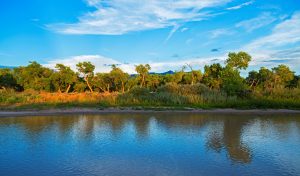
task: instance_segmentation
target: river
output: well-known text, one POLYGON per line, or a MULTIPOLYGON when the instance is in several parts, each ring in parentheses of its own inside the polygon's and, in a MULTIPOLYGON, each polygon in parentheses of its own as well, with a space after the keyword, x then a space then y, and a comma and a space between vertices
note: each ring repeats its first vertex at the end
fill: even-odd
POLYGON ((44 176, 67 175, 134 175, 139 176, 156 175, 160 176, 169 175, 173 176, 180 175, 188 176, 213 175, 300 175, 300 115, 275 115, 227 114, 167 113, 111 113, 113 114, 90 115, 48 116, 20 117, 12 117, 0 118, 0 172, 2 176, 19 175, 44 176))

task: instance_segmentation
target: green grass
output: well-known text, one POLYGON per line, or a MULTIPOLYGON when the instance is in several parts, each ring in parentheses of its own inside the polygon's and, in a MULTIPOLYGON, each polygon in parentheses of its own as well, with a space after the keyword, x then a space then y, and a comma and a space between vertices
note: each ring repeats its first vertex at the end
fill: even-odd
POLYGON ((67 108, 81 107, 82 108, 93 108, 104 109, 110 107, 123 108, 142 109, 155 110, 159 111, 168 109, 185 110, 189 108, 200 109, 229 108, 242 109, 300 109, 300 92, 298 89, 292 90, 289 89, 277 91, 270 94, 255 92, 246 97, 228 96, 222 92, 208 89, 202 85, 166 85, 159 88, 155 93, 145 88, 135 88, 124 94, 114 93, 110 94, 90 93, 58 94, 60 93, 43 93, 31 91, 28 91, 20 93, 11 91, 0 92, 0 109, 3 110, 46 109, 67 108))

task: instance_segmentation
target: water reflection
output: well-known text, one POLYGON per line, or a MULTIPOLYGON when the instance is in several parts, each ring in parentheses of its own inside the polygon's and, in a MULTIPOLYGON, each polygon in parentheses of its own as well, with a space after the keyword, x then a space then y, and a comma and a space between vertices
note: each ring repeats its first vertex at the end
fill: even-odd
MULTIPOLYGON (((66 116, 60 117, 44 117, 0 118, 0 135, 2 139, 0 142, 0 146, 5 147, 7 140, 10 140, 8 132, 19 130, 18 136, 22 135, 26 136, 24 140, 37 147, 46 140, 53 142, 57 141, 61 141, 62 145, 72 141, 72 145, 85 141, 87 146, 94 144, 99 149, 99 143, 107 145, 114 141, 119 145, 123 145, 122 141, 126 141, 126 145, 131 146, 141 141, 148 142, 147 145, 156 147, 156 150, 162 150, 166 147, 176 147, 173 145, 188 147, 188 145, 203 146, 210 152, 220 155, 225 154, 231 163, 251 164, 256 154, 256 146, 251 137, 263 138, 266 135, 275 135, 279 141, 284 140, 290 137, 292 132, 296 137, 300 136, 300 118, 296 116, 262 116, 245 116, 241 117, 237 115, 218 115, 200 114, 157 113, 153 114, 117 114, 95 115, 66 116), (194 142, 184 141, 191 138, 194 142), (154 142, 159 141, 159 146, 154 142), (170 144, 164 144, 167 140, 170 144), (127 143, 131 140, 131 144, 127 143)), ((208 153, 207 157, 215 156, 208 153)), ((298 142, 294 145, 300 147, 298 142)))

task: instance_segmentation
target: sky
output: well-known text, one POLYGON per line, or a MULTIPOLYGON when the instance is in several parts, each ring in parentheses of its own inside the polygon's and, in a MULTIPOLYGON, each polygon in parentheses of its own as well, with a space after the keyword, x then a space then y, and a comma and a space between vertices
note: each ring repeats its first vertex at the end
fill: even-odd
POLYGON ((300 75, 300 0, 21 0, 0 0, 0 65, 13 66, 27 65, 31 61, 36 61, 52 69, 56 63, 62 63, 75 69, 78 62, 89 61, 96 65, 96 72, 109 72, 111 64, 116 64, 127 72, 134 73, 134 66, 138 64, 150 64, 153 72, 162 72, 170 70, 176 71, 181 69, 183 65, 188 64, 192 65, 194 69, 202 69, 205 64, 223 63, 227 56, 228 52, 246 51, 253 57, 248 70, 256 70, 263 66, 269 68, 282 64, 288 65, 300 75))

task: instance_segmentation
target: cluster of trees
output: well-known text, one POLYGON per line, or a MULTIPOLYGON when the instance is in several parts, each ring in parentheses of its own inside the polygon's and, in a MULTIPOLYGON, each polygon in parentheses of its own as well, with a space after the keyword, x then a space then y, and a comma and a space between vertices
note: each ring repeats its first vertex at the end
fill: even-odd
POLYGON ((205 65, 203 74, 200 70, 194 70, 191 65, 183 66, 181 70, 171 74, 150 74, 151 66, 147 64, 143 65, 137 65, 135 69, 137 73, 136 75, 130 75, 113 64, 110 73, 95 73, 95 66, 89 62, 82 62, 77 64, 77 73, 69 67, 62 64, 57 64, 54 70, 44 67, 36 62, 30 62, 29 65, 12 69, 0 69, 0 89, 14 89, 17 91, 30 90, 65 93, 74 92, 118 92, 123 93, 136 86, 148 88, 154 92, 160 86, 170 83, 175 84, 203 84, 210 88, 225 92, 229 95, 242 95, 248 92, 255 91, 262 91, 272 93, 273 90, 287 88, 291 89, 300 87, 300 77, 295 75, 287 65, 280 65, 271 69, 263 67, 258 71, 251 71, 245 79, 239 73, 247 68, 251 60, 251 56, 245 52, 239 52, 237 53, 229 53, 224 65, 217 63, 210 65, 205 65))

